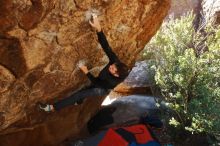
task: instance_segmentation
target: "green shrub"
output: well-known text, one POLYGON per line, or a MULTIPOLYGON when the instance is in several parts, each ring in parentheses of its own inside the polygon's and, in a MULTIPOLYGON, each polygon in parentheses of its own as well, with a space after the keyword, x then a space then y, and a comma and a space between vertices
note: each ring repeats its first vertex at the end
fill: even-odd
POLYGON ((177 116, 171 117, 169 123, 177 127, 184 129, 193 133, 198 133, 203 132, 214 135, 220 135, 220 29, 209 26, 205 27, 206 35, 194 31, 193 26, 193 21, 194 17, 192 13, 190 13, 178 19, 171 19, 163 24, 161 28, 155 36, 145 48, 143 55, 149 57, 149 53, 154 61, 154 65, 151 66, 155 71, 155 83, 159 86, 167 104, 170 108, 174 110, 177 116), (205 46, 208 50, 204 51, 205 46))

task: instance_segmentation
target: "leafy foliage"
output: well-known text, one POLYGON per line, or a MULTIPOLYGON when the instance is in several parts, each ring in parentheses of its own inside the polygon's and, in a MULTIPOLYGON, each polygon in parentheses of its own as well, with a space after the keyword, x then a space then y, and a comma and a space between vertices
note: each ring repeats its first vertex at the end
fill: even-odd
POLYGON ((205 31, 205 35, 199 32, 195 32, 193 28, 193 21, 194 17, 192 13, 190 13, 178 19, 171 19, 163 24, 160 30, 146 47, 143 55, 149 57, 150 54, 153 61, 154 60, 152 67, 155 71, 155 82, 160 87, 162 95, 164 96, 168 106, 175 111, 177 117, 170 117, 169 123, 177 127, 181 127, 184 129, 193 133, 204 132, 211 134, 218 135, 220 134, 220 29, 209 26, 206 26, 205 31))

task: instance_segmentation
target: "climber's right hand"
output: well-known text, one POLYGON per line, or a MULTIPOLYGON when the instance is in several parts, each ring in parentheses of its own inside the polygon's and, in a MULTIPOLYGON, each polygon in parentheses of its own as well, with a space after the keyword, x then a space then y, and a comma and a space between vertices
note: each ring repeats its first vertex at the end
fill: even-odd
POLYGON ((100 32, 101 30, 101 26, 97 16, 98 15, 92 14, 91 18, 92 16, 92 18, 89 22, 92 27, 96 29, 96 31, 100 32))

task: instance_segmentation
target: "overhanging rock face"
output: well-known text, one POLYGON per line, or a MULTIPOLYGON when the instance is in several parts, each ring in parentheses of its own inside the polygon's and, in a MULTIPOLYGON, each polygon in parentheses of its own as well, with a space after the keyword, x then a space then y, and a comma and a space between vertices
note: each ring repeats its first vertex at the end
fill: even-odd
MULTIPOLYGON (((0 76, 0 125, 1 137, 7 133, 11 133, 20 129, 29 127, 30 132, 38 122, 44 123, 41 116, 36 109, 35 104, 39 101, 52 101, 58 97, 62 97, 83 86, 88 82, 85 76, 76 67, 79 60, 85 59, 96 74, 107 62, 107 60, 102 50, 98 44, 95 32, 88 24, 88 20, 93 12, 99 16, 104 31, 113 49, 122 61, 131 67, 135 60, 137 55, 156 32, 160 26, 170 7, 170 0, 123 0, 119 1, 107 0, 0 0, 0 7, 0 76)), ((91 106, 91 114, 99 106, 95 103, 93 104, 97 106, 91 106)), ((84 118, 81 114, 81 123, 85 123, 88 117, 84 118)), ((61 141, 65 138, 64 136, 57 139, 54 143, 61 141)), ((74 113, 80 113, 80 109, 74 108, 74 113)), ((75 122, 79 120, 77 116, 72 118, 75 122)), ((54 136, 51 132, 50 138, 54 136)), ((71 135, 67 132, 65 136, 71 135)), ((49 142, 45 140, 45 143, 49 142)))

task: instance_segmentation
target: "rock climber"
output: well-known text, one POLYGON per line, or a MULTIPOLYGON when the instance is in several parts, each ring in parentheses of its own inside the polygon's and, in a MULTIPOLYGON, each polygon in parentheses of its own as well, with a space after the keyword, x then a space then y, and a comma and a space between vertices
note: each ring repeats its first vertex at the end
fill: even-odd
POLYGON ((98 76, 99 77, 94 77, 89 71, 86 65, 83 65, 79 66, 79 67, 84 74, 89 78, 91 82, 90 86, 75 93, 70 96, 52 104, 40 104, 40 109, 41 109, 47 112, 53 111, 57 111, 65 107, 72 105, 77 105, 82 103, 85 98, 90 97, 96 97, 105 96, 109 94, 109 92, 125 79, 128 74, 128 70, 127 66, 120 61, 116 55, 112 50, 103 32, 99 21, 96 15, 92 15, 92 17, 90 21, 89 22, 92 27, 95 28, 96 32, 97 32, 98 40, 109 59, 109 63, 105 66, 103 70, 101 70, 98 76))

